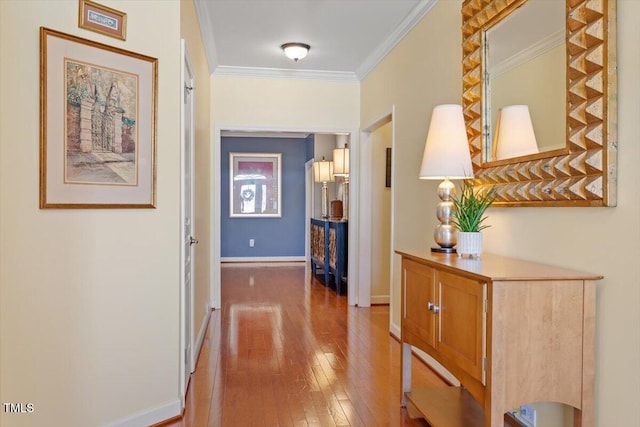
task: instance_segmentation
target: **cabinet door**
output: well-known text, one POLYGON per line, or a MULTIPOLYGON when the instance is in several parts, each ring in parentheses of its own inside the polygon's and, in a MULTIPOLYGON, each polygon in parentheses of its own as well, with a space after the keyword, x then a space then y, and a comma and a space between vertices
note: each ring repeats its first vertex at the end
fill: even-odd
POLYGON ((435 347, 435 318, 432 311, 428 310, 428 302, 435 302, 435 271, 434 269, 410 260, 403 260, 404 283, 403 285, 402 330, 415 334, 423 342, 431 347, 435 347))
POLYGON ((444 272, 438 272, 437 277, 438 281, 439 309, 439 318, 437 336, 437 350, 443 357, 454 363, 470 375, 485 384, 484 361, 486 354, 486 316, 485 312, 486 284, 480 282, 444 272))

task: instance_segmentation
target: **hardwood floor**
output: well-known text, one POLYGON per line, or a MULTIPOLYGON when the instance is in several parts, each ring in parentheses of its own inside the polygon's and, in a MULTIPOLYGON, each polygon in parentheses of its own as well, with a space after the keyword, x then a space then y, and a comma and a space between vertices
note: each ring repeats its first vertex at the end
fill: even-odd
MULTIPOLYGON (((186 408, 183 419, 162 425, 167 426, 378 426, 429 426, 426 422, 400 407, 400 344, 389 335, 389 306, 376 306, 368 308, 349 307, 344 296, 340 297, 311 276, 310 268, 302 264, 282 266, 225 265, 222 269, 222 309, 212 312, 202 350, 188 389, 186 408)), ((414 363, 413 386, 445 384, 433 372, 416 359, 414 363)))

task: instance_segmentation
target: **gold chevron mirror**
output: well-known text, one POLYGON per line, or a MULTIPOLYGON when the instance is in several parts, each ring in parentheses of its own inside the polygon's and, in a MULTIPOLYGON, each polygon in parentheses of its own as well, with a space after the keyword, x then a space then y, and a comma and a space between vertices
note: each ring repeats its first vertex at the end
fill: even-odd
POLYGON ((566 0, 565 7, 558 11, 540 10, 545 4, 560 2, 539 0, 465 0, 462 7, 463 63, 463 105, 475 175, 475 185, 482 187, 496 186, 497 194, 496 206, 616 206, 616 117, 615 0, 566 0), (514 104, 527 104, 538 145, 524 155, 496 157, 496 128, 505 129, 507 107, 514 104), (532 36, 546 26, 545 32, 528 39, 522 35, 532 36), (528 30, 522 26, 532 20, 535 24, 528 30), (497 112, 502 109, 503 120, 499 121, 497 112), (554 57, 552 63, 541 57, 554 57), (563 16, 553 19, 555 12, 563 16))

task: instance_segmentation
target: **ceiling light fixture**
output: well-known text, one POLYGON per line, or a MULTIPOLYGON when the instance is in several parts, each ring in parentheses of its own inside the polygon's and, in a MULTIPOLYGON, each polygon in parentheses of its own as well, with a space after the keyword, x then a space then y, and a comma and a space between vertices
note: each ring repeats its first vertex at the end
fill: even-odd
POLYGON ((287 57, 288 57, 296 62, 301 59, 305 57, 310 49, 310 45, 302 43, 286 43, 280 46, 285 53, 287 57))

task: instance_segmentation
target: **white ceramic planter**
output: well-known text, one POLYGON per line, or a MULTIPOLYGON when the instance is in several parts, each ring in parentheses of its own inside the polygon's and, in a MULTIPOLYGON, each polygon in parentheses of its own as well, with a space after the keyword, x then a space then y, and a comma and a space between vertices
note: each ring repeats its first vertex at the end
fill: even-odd
POLYGON ((457 252, 459 257, 465 257, 467 256, 471 258, 475 257, 479 257, 482 252, 482 245, 483 241, 481 232, 458 232, 457 241, 457 252))

